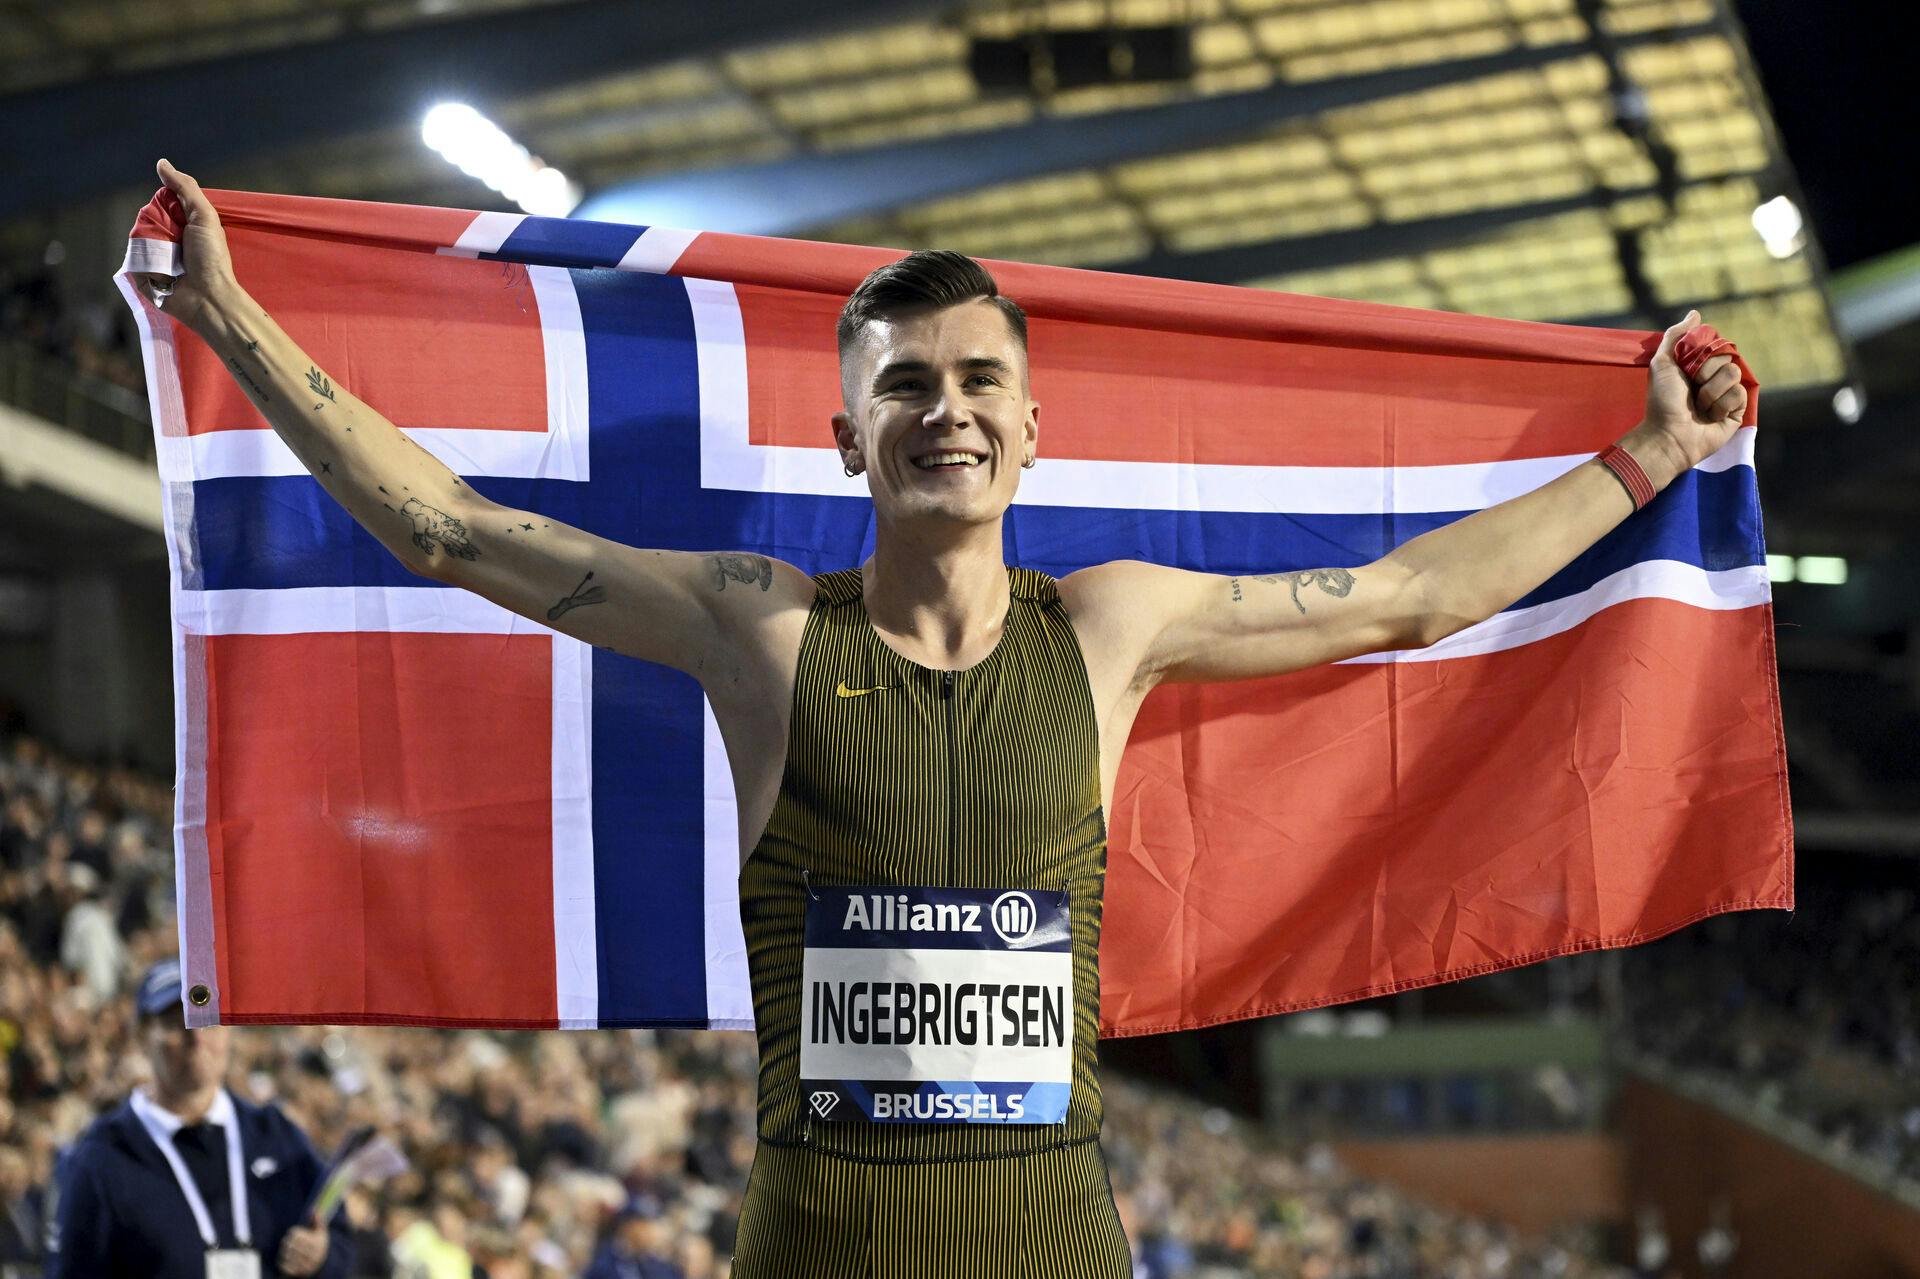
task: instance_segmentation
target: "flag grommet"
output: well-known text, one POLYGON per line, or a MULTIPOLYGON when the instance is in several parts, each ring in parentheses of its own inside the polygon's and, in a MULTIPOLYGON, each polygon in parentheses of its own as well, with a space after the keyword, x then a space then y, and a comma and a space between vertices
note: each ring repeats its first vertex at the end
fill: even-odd
POLYGON ((211 992, 205 984, 194 984, 188 992, 189 1001, 196 1007, 204 1007, 210 1002, 211 992))

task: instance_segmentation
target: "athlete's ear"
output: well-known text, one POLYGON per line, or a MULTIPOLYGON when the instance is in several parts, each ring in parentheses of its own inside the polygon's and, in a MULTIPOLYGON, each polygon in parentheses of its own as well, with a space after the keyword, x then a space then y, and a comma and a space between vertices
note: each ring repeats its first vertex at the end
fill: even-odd
POLYGON ((844 468, 860 469, 854 465, 860 460, 857 440, 850 415, 845 410, 832 415, 831 421, 835 443, 842 457, 844 468))
POLYGON ((1041 407, 1039 403, 1029 399, 1027 406, 1027 412, 1023 430, 1027 457, 1037 457, 1037 443, 1039 431, 1039 418, 1041 407))

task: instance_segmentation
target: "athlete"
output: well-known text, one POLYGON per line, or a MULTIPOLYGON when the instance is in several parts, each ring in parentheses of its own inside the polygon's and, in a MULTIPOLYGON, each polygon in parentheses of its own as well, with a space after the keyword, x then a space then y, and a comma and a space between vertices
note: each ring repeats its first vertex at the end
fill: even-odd
MULTIPOLYGON (((1002 519, 1039 447, 1040 408, 1029 391, 1025 317, 977 263, 953 253, 917 253, 873 273, 848 300, 838 328, 844 407, 830 423, 848 477, 862 477, 876 510, 875 552, 862 566, 812 577, 758 553, 637 550, 485 499, 310 360, 235 280, 218 214, 193 179, 161 160, 157 172, 186 209, 181 276, 141 278, 147 298, 203 338, 317 481, 414 573, 473 592, 569 636, 692 674, 706 692, 727 748, 740 810, 742 906, 760 1047, 758 1148, 741 1220, 735 1276, 1121 1276, 1131 1268, 1099 1143, 1102 1099, 1094 1069, 1098 943, 1108 811, 1123 748, 1142 698, 1161 682, 1259 678, 1371 652, 1422 647, 1492 615, 1534 589, 1636 509, 1631 478, 1594 459, 1537 490, 1413 539, 1371 564, 1228 578, 1133 561, 1100 564, 1057 580, 1003 563, 1002 519), (962 1045, 973 1077, 917 1089, 916 1063, 954 1060, 962 1045), (949 943, 962 943, 944 984, 902 964, 949 943), (869 966, 836 983, 831 966, 852 953, 869 966), (1056 1080, 1023 1093, 1004 1080, 1056 1080)), ((1716 356, 1690 385, 1672 352, 1697 315, 1666 331, 1652 364, 1645 417, 1619 443, 1656 489, 1719 448, 1739 425, 1747 398, 1728 356, 1716 356)))

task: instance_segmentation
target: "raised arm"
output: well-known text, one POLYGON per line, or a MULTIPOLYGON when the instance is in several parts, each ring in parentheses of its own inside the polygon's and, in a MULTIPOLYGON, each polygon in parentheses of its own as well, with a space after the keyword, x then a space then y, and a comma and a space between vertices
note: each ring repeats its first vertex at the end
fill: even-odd
POLYGON ((146 277, 140 283, 149 300, 204 339, 285 443, 328 493, 413 572, 475 592, 523 616, 594 644, 710 678, 739 654, 732 640, 752 634, 773 610, 810 601, 813 585, 798 569, 757 555, 672 552, 631 548, 549 519, 488 501, 312 361, 236 281, 217 212, 194 180, 162 161, 157 171, 186 209, 182 277, 146 277))
MULTIPOLYGON (((1095 565, 1062 583, 1078 626, 1096 629, 1104 643, 1133 656, 1136 684, 1257 678, 1373 652, 1427 646, 1504 610, 1542 584, 1632 513, 1635 505, 1620 481, 1597 460, 1585 462, 1540 488, 1409 540, 1370 565, 1230 577, 1129 562, 1095 565)), ((1692 313, 1665 334, 1650 367, 1646 418, 1620 441, 1658 490, 1724 445, 1741 423, 1747 401, 1736 366, 1724 354, 1707 361, 1691 385, 1676 363, 1673 348, 1700 320, 1692 313)))

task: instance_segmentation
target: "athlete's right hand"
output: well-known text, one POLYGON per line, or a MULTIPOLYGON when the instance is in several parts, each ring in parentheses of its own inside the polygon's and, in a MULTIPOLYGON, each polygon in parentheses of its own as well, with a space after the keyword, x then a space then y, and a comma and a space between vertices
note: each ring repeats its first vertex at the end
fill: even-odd
POLYGON ((172 277, 156 273, 141 273, 135 277, 141 292, 158 308, 198 333, 213 304, 238 290, 225 233, 217 212, 194 178, 175 169, 168 160, 160 159, 155 167, 161 182, 179 199, 187 217, 181 240, 182 276, 172 277))

